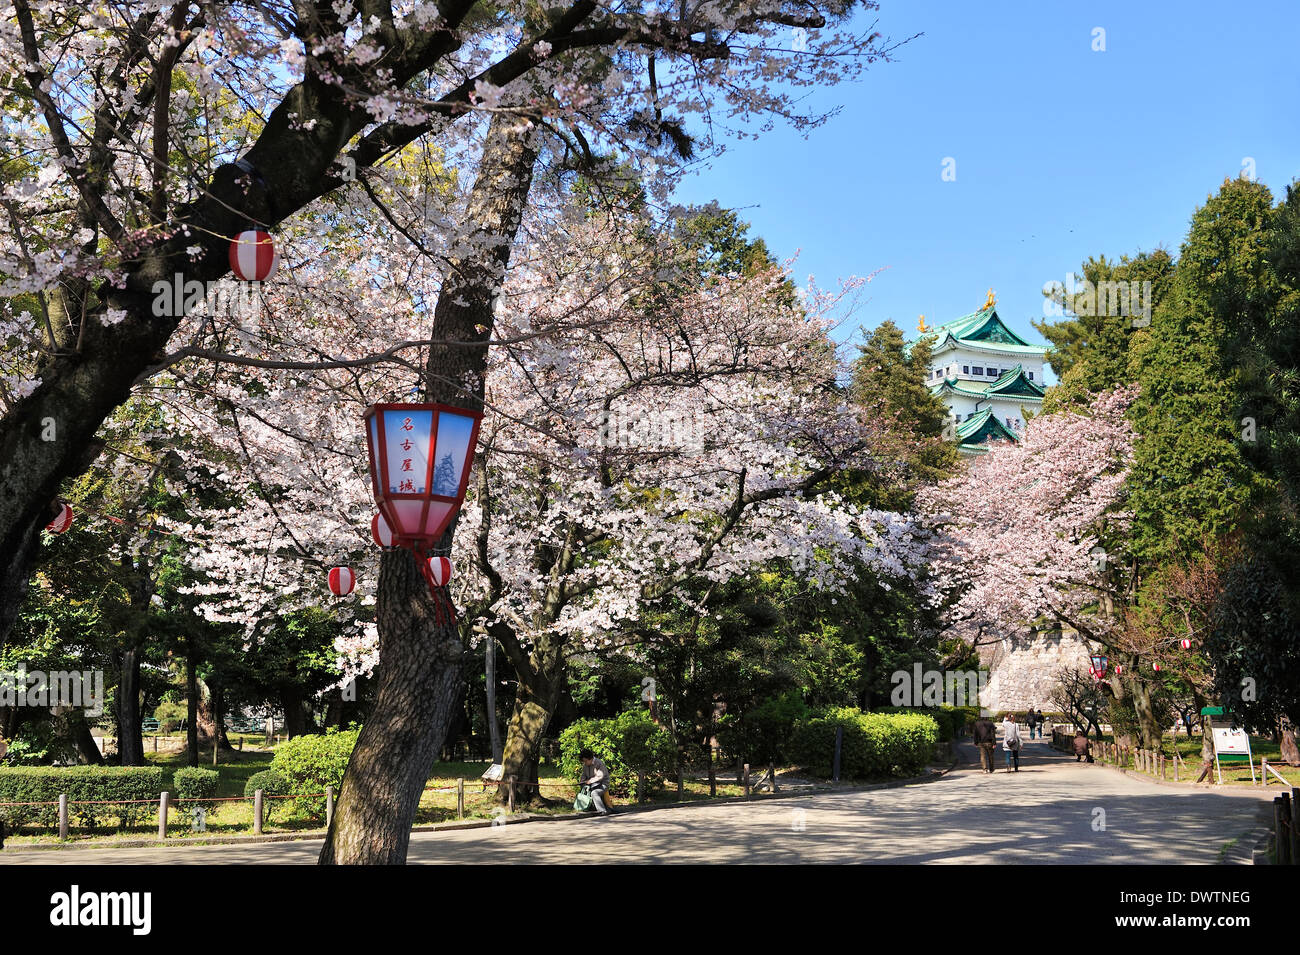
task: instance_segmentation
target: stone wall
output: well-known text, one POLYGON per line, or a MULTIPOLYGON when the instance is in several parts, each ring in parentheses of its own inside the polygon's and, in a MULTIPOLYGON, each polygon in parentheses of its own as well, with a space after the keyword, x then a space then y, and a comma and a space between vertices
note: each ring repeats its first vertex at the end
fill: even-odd
POLYGON ((990 711, 1039 709, 1045 711, 1056 710, 1050 699, 1059 668, 1068 666, 1088 671, 1090 651, 1088 645, 1072 630, 1026 631, 1004 637, 1000 642, 980 647, 981 665, 989 670, 988 682, 981 696, 981 706, 990 711))

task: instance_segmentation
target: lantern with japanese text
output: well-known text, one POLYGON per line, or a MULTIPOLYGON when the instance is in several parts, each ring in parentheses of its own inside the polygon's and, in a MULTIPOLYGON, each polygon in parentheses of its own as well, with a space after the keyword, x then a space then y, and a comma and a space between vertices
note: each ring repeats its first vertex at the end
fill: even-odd
POLYGON ((60 502, 58 513, 52 521, 46 526, 46 530, 55 535, 60 535, 67 531, 71 526, 73 521, 73 514, 72 510, 68 504, 60 502))
POLYGON ((373 492, 381 514, 392 533, 394 546, 410 547, 420 553, 436 545, 463 501, 482 414, 444 405, 426 404, 375 404, 365 411, 373 492))
POLYGON ((1095 654, 1091 656, 1091 671, 1097 679, 1104 678, 1108 664, 1108 657, 1104 655, 1095 654))
POLYGON ((240 232, 232 239, 229 251, 229 263, 236 277, 243 281, 254 282, 266 281, 275 271, 278 264, 278 253, 275 249, 272 238, 267 232, 256 230, 240 232))
POLYGON ((445 560, 445 571, 438 559, 430 562, 428 552, 439 542, 464 499, 482 413, 440 404, 374 404, 364 412, 373 492, 381 515, 371 526, 378 540, 380 520, 391 531, 391 546, 410 548, 415 554, 436 596, 450 578, 450 562, 445 560))
POLYGON ((328 583, 330 591, 336 596, 347 596, 353 591, 356 580, 354 572, 348 567, 337 566, 330 569, 328 575, 328 583))

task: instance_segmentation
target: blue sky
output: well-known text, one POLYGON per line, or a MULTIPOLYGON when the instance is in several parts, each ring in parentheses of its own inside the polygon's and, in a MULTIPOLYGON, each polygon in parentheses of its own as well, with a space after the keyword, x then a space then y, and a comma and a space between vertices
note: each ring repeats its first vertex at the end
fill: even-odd
POLYGON ((1162 245, 1176 253, 1194 209, 1250 156, 1258 177, 1278 195, 1300 172, 1300 4, 1295 0, 1231 5, 1200 2, 956 2, 952 0, 881 0, 879 29, 896 39, 923 33, 898 51, 895 62, 873 66, 858 83, 818 91, 813 100, 821 108, 843 103, 842 112, 806 138, 786 128, 731 146, 726 155, 678 188, 679 202, 717 201, 739 210, 779 257, 799 254, 796 276, 814 274, 822 285, 881 269, 844 338, 889 317, 912 333, 919 313, 939 323, 980 307, 990 286, 996 290, 1000 313, 1022 336, 1041 342, 1029 319, 1042 317, 1042 285, 1075 270, 1088 255, 1132 253, 1162 245), (955 181, 940 180, 944 157, 955 159, 955 181), (1105 28, 1105 52, 1092 51, 1095 27, 1105 28))

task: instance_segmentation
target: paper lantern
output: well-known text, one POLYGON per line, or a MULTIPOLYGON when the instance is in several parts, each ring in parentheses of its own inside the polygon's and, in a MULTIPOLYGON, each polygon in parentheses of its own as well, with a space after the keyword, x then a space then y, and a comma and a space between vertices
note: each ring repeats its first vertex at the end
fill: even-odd
POLYGON ((347 596, 353 591, 356 580, 354 572, 348 567, 339 566, 331 568, 328 574, 328 583, 330 591, 336 596, 347 596))
POLYGON ((452 567, 450 560, 446 557, 437 556, 428 558, 428 564, 431 582, 436 586, 441 587, 446 586, 451 577, 452 567))
POLYGON ((381 547, 390 547, 394 546, 394 536, 391 528, 385 519, 382 514, 376 514, 371 523, 372 537, 377 545, 381 547))
POLYGON ((60 502, 58 515, 46 526, 46 530, 55 535, 61 535, 69 529, 73 521, 73 512, 68 504, 60 502))
POLYGON ((1156 672, 1161 670, 1161 666, 1159 662, 1153 662, 1153 668, 1156 672))
POLYGON ((1115 664, 1114 670, 1116 674, 1123 672, 1123 666, 1119 664, 1115 664))
POLYGON ((393 546, 410 547, 423 554, 436 545, 464 499, 482 413, 438 404, 375 404, 365 411, 372 488, 378 508, 392 531, 393 546))
POLYGON ((1191 640, 1187 638, 1183 638, 1180 642, 1182 649, 1186 650, 1190 649, 1191 645, 1191 640))
POLYGON ((240 233, 232 239, 229 252, 229 260, 232 271, 241 281, 261 282, 266 281, 275 271, 278 264, 278 253, 275 249, 272 238, 266 231, 254 230, 240 233))

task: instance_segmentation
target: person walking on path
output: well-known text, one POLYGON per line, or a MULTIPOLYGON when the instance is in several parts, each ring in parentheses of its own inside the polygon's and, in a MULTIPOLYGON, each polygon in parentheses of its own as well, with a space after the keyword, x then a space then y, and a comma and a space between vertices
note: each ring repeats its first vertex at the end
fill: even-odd
POLYGON ((1004 735, 1003 742, 1006 753, 1006 763, 1008 772, 1012 771, 1012 765, 1014 760, 1015 771, 1019 771, 1019 753, 1022 742, 1018 726, 1014 719, 1013 714, 1008 713, 1004 718, 1002 726, 1004 735))
POLYGON ((994 773, 994 752, 996 745, 996 729, 992 721, 986 716, 981 716, 974 724, 972 736, 974 744, 980 749, 981 769, 987 773, 994 773))
POLYGON ((1088 763, 1093 761, 1089 752, 1089 743, 1084 730, 1081 728, 1076 730, 1076 734, 1073 740, 1073 750, 1076 756, 1076 762, 1082 761, 1086 756, 1088 763))
POLYGON ((1031 707, 1027 715, 1027 721, 1029 732, 1029 738, 1033 740, 1037 732, 1037 739, 1042 737, 1042 713, 1031 707))

